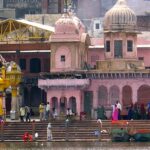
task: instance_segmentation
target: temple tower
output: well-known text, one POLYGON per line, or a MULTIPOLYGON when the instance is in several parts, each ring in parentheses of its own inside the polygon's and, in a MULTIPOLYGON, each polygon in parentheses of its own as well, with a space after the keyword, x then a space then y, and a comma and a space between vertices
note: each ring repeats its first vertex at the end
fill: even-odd
POLYGON ((104 70, 108 70, 112 71, 119 70, 131 70, 137 68, 143 68, 143 62, 138 61, 137 56, 137 36, 138 32, 137 27, 137 19, 135 14, 127 5, 127 4, 125 0, 118 0, 114 6, 105 14, 104 21, 104 36, 105 56, 105 61, 103 62, 99 61, 98 64, 98 68, 104 68, 104 70))
POLYGON ((51 47, 51 72, 64 71, 81 70, 83 69, 85 64, 87 61, 87 49, 90 42, 88 35, 85 31, 85 28, 81 21, 75 16, 71 13, 66 13, 62 15, 62 16, 55 24, 55 33, 50 37, 51 47))

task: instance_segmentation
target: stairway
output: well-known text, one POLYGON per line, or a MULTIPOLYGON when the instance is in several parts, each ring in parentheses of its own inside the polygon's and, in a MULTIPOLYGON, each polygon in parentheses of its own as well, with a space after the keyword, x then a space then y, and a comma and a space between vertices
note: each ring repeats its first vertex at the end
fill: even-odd
MULTIPOLYGON (((96 120, 89 120, 81 121, 77 120, 69 122, 69 124, 67 128, 66 125, 64 121, 58 121, 60 120, 51 122, 52 126, 53 141, 98 141, 99 139, 97 135, 95 135, 95 131, 98 131, 98 124, 96 120)), ((29 123, 15 122, 6 122, 3 127, 3 129, 1 124, 0 140, 7 141, 23 141, 22 137, 25 132, 30 132, 28 133, 35 135, 33 134, 37 132, 39 136, 36 140, 39 141, 47 141, 47 128, 48 122, 34 122, 29 123)), ((114 128, 117 128, 114 124, 113 127, 110 120, 104 120, 106 121, 102 121, 102 130, 107 132, 101 134, 101 140, 110 140, 109 131, 114 128)), ((129 121, 129 125, 132 126, 137 129, 150 129, 150 120, 132 120, 134 121, 129 121)), ((124 126, 122 125, 116 125, 120 128, 124 126)))

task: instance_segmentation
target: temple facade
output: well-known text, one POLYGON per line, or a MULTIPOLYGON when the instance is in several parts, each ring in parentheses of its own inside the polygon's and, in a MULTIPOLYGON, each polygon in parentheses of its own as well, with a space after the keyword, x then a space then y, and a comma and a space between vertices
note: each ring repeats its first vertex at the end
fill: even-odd
POLYGON ((125 0, 118 0, 114 6, 105 14, 104 21, 104 36, 103 40, 104 44, 104 52, 99 47, 98 51, 92 44, 92 41, 86 32, 83 24, 77 17, 70 13, 63 14, 61 18, 55 23, 55 33, 50 37, 51 49, 51 72, 49 73, 42 74, 38 81, 38 87, 45 91, 47 94, 47 101, 50 102, 51 109, 56 108, 59 114, 66 113, 67 108, 71 108, 74 113, 80 114, 80 112, 86 112, 89 117, 92 117, 92 110, 96 109, 100 105, 102 105, 109 109, 111 105, 116 103, 116 101, 120 101, 123 107, 124 108, 132 103, 147 104, 150 99, 150 70, 145 68, 144 60, 139 58, 137 51, 137 44, 139 32, 137 28, 137 19, 135 14, 127 5, 125 0), (90 59, 88 58, 93 58, 93 65, 90 59))

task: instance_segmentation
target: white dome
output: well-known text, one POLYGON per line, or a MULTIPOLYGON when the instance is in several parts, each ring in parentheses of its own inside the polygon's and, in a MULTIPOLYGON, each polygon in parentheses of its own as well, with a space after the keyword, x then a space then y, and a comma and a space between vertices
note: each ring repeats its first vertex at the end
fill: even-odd
POLYGON ((136 29, 137 19, 135 14, 127 5, 125 0, 118 0, 116 4, 107 12, 106 13, 104 19, 104 31, 108 31, 106 30, 112 31, 117 30, 132 31, 130 30, 134 31, 136 29))

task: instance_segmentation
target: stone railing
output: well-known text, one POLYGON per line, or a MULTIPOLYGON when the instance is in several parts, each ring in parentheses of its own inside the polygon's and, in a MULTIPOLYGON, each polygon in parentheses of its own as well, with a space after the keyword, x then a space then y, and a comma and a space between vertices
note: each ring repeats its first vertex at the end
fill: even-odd
POLYGON ((48 87, 46 88, 55 87, 86 87, 90 84, 90 80, 88 79, 50 79, 42 80, 44 79, 39 79, 38 82, 38 86, 39 88, 48 87))

